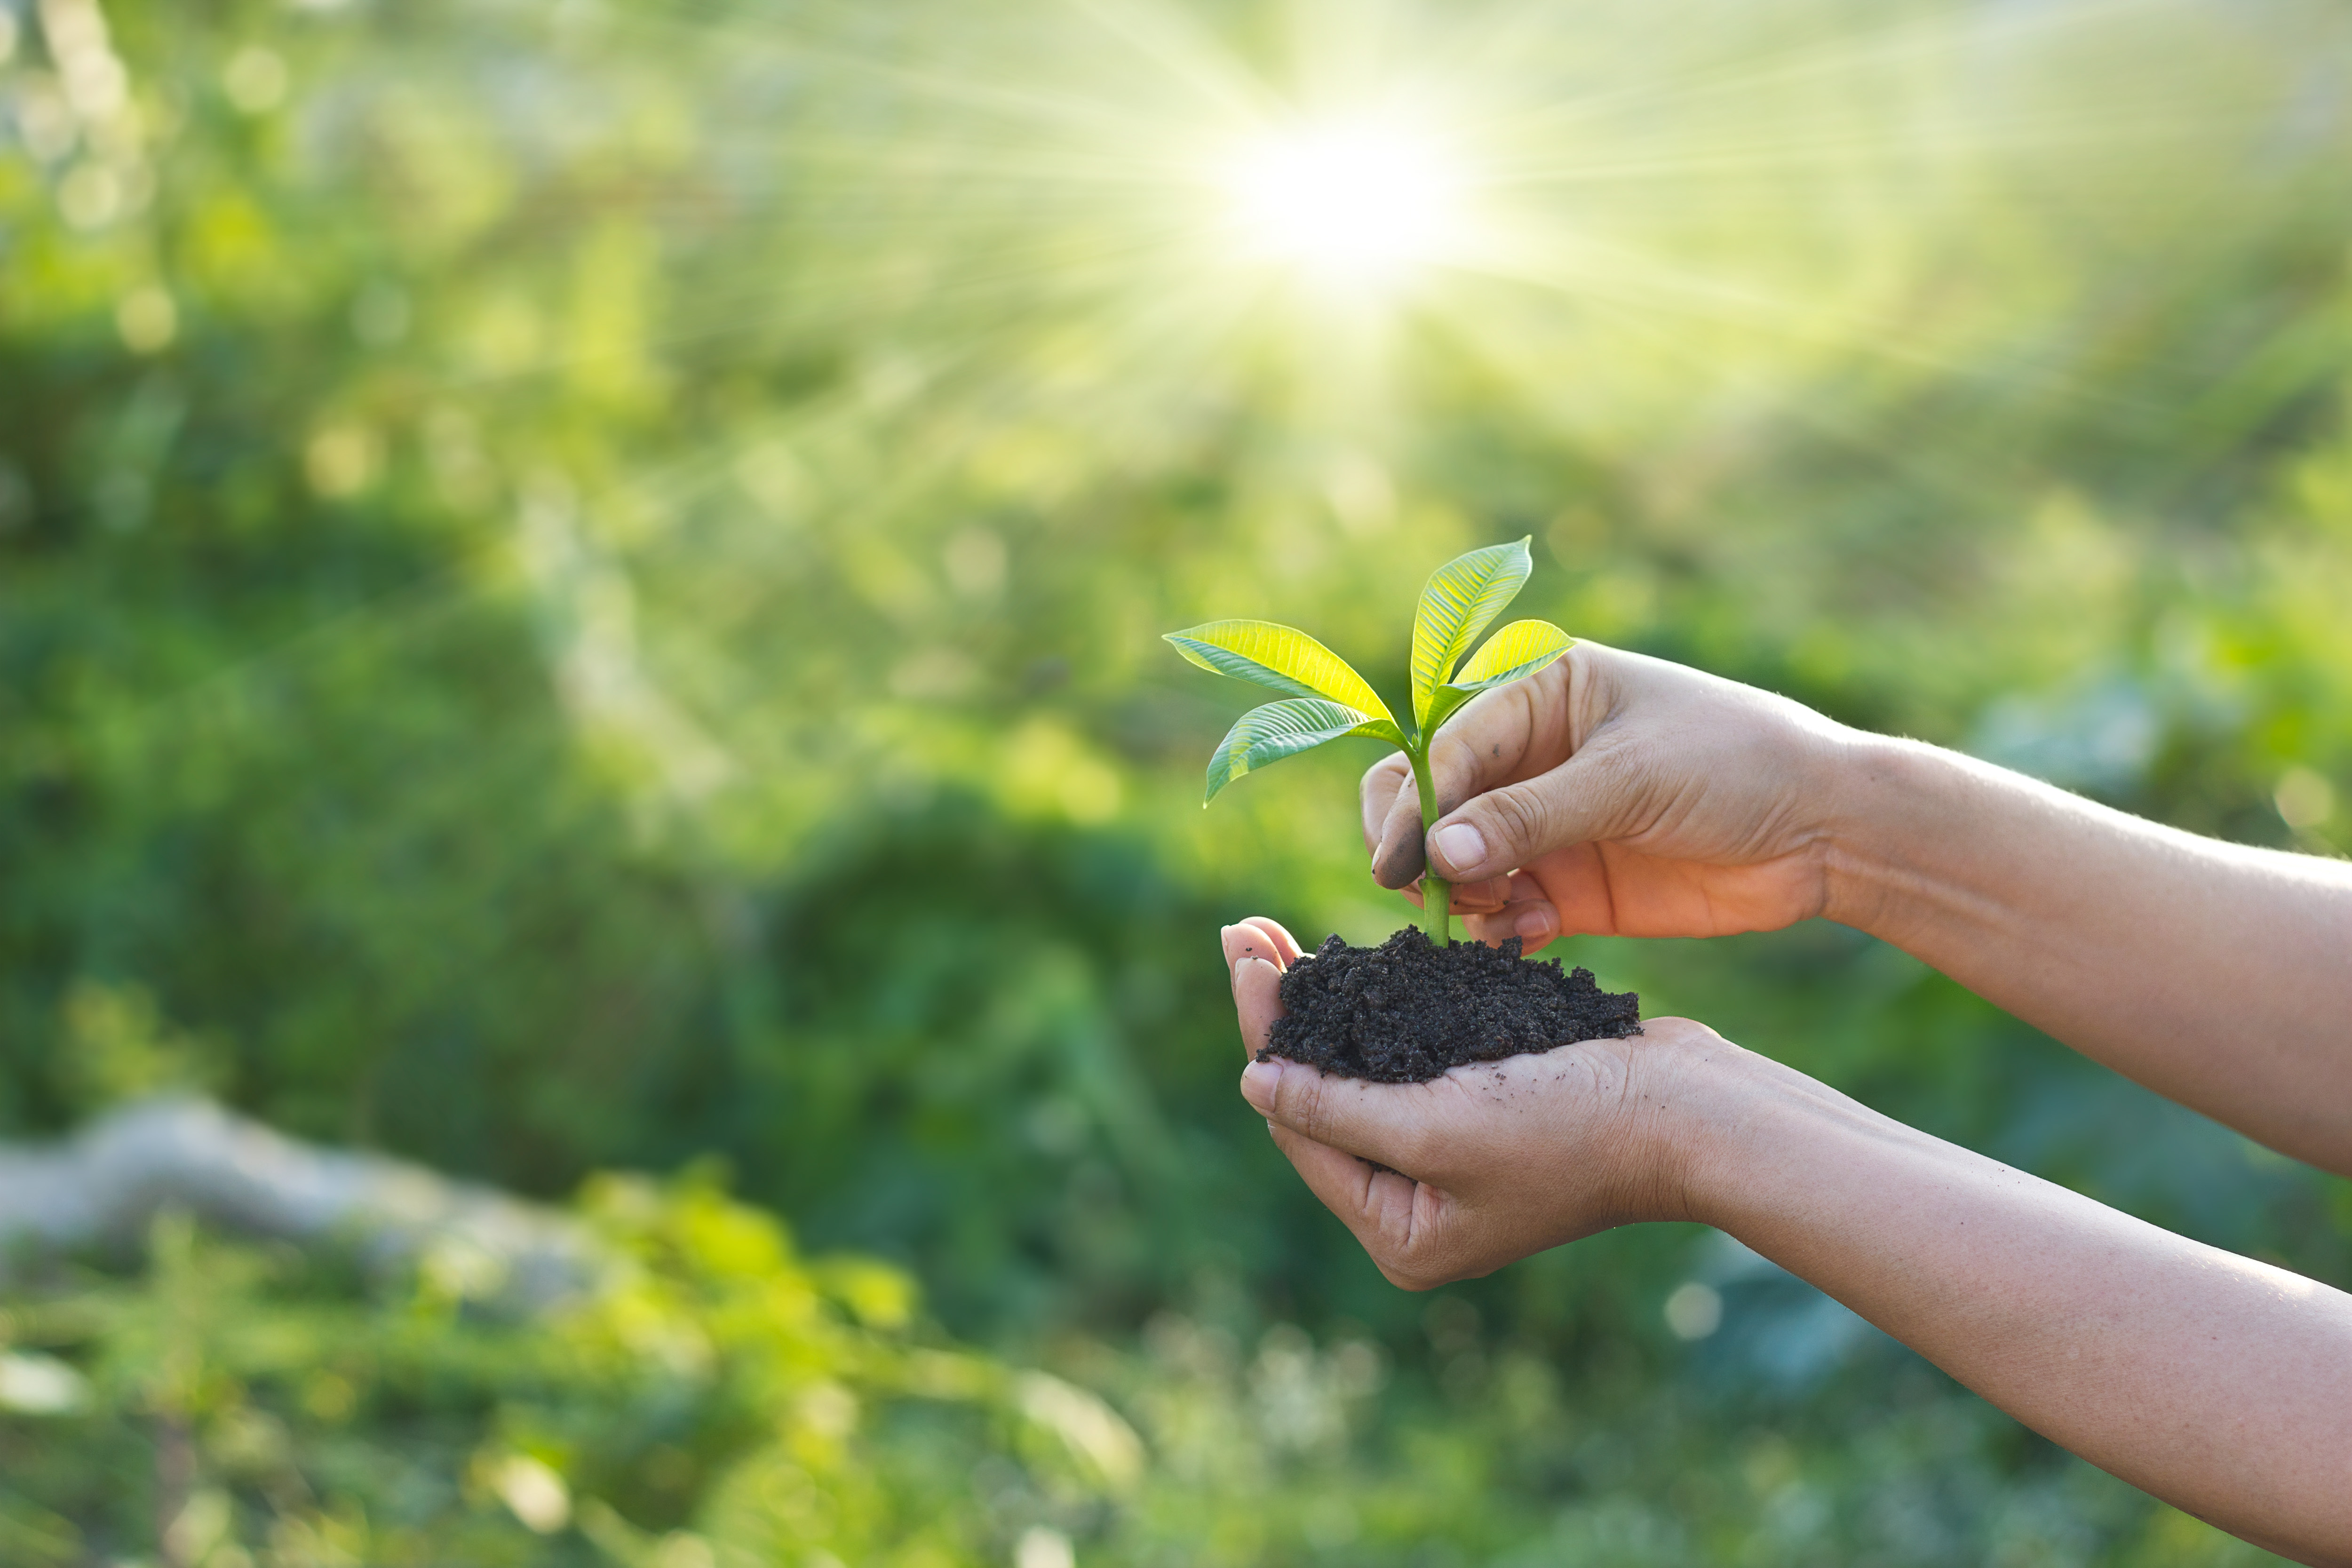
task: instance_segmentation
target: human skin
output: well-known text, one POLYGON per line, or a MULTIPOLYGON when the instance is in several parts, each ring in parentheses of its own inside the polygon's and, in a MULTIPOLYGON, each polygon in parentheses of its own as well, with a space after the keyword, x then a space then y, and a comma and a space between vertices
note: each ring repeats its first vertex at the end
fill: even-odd
MULTIPOLYGON (((1247 1068, 1242 1089, 1302 1175, 1397 1284, 1425 1289, 1622 1223, 1675 1218, 1715 1225, 1845 1303, 2038 1431, 2165 1500, 2299 1562, 2352 1564, 2352 1295, 2179 1237, 1889 1120, 1689 1020, 1661 1019, 1635 1041, 1590 1042, 1454 1071, 1424 1085, 1369 1085, 1272 1059, 1247 1068)), ((2290 1154, 2352 1174, 2352 871, 2336 863, 2221 845, 2147 824, 1955 754, 1850 731, 1783 700, 1639 656, 1582 644, 1550 672, 1477 699, 1442 734, 1431 755, 1444 813, 1427 838, 1393 762, 1366 775, 1365 829, 1381 882, 1408 884, 1427 855, 1457 881, 1455 905, 1474 935, 1715 935, 1828 916, 1893 941, 2081 1050, 2290 1154)), ((1223 933, 1244 1042, 1255 1058, 1278 1013, 1277 975, 1299 950, 1273 921, 1254 919, 1223 933)))
MULTIPOLYGON (((1818 916, 1858 928, 1900 947, 2080 1052, 2278 1151, 2339 1174, 2352 1175, 2352 863, 2220 843, 2142 820, 1952 752, 1850 730, 1784 699, 1643 656, 1582 643, 1543 674, 1476 698, 1439 734, 1429 757, 1441 815, 1425 839, 1472 936, 1495 942, 1517 933, 1531 952, 1563 931, 1639 936, 1707 936, 1770 930, 1818 916)), ((1366 773, 1362 802, 1376 879, 1398 889, 1418 877, 1425 850, 1416 793, 1393 757, 1366 773)))

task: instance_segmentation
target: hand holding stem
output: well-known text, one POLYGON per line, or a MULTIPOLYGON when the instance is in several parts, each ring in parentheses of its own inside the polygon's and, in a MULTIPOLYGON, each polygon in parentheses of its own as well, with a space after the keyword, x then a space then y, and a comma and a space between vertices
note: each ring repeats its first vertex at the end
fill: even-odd
MULTIPOLYGON (((1480 691, 1501 689, 1549 668, 1574 643, 1565 633, 1543 621, 1524 620, 1504 626, 1463 663, 1485 629, 1517 594, 1532 569, 1526 538, 1513 543, 1475 550, 1439 568, 1424 584, 1412 629, 1411 727, 1401 724, 1361 676, 1318 641, 1293 628, 1258 620, 1219 620, 1166 637, 1192 664, 1290 694, 1243 715, 1213 752, 1207 772, 1203 806, 1231 781, 1268 763, 1344 736, 1381 739, 1401 752, 1417 782, 1424 825, 1434 820, 1438 800, 1429 771, 1429 747, 1448 717, 1480 691)), ((1436 946, 1450 942, 1450 891, 1444 878, 1432 878, 1433 896, 1424 900, 1424 924, 1436 946)))

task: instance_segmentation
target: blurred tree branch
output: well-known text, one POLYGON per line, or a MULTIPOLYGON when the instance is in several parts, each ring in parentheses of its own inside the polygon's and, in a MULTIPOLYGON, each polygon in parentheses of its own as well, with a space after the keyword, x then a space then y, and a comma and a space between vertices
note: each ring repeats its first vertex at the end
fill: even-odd
POLYGON ((139 1240, 159 1211, 184 1210, 227 1229, 302 1242, 343 1237, 374 1268, 415 1263, 450 1276, 464 1296, 524 1310, 543 1307, 583 1287, 599 1271, 600 1250, 575 1220, 482 1186, 450 1181, 418 1165, 370 1153, 326 1150, 296 1141, 202 1099, 174 1097, 137 1101, 102 1115, 68 1140, 45 1146, 0 1146, 0 1241, 46 1251, 139 1240))

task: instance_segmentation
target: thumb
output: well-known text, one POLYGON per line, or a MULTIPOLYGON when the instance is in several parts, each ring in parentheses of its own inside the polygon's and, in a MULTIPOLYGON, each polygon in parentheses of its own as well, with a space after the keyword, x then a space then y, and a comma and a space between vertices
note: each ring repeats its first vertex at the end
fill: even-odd
POLYGON ((1603 842, 1628 837, 1638 828, 1645 784, 1635 748, 1606 733, 1595 737, 1560 765, 1533 778, 1496 787, 1469 798, 1433 826, 1427 839, 1427 854, 1441 874, 1456 883, 1503 876, 1549 853, 1590 842, 1603 842))
POLYGON ((1431 1179, 1426 1165, 1440 1140, 1435 1137, 1438 1105, 1425 1084, 1384 1084, 1329 1076, 1303 1064, 1269 1057, 1253 1062, 1244 1072, 1241 1084, 1243 1097, 1265 1118, 1316 1142, 1367 1159, 1422 1180, 1431 1179))

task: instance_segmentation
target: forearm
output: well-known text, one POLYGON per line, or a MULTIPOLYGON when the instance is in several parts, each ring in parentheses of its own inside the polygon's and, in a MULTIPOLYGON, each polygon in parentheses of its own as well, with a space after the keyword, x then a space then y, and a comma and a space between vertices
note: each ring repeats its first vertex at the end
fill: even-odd
POLYGON ((2210 841, 2137 819, 1973 760, 1916 743, 1866 738, 1847 760, 1830 873, 1829 916, 1889 940, 2042 1030, 2158 1091, 2313 1164, 2352 1175, 2352 865, 2210 841))
POLYGON ((1835 1297, 2032 1428, 2136 1486, 2255 1542, 2307 1563, 2352 1564, 2352 1295, 2178 1237, 2040 1180, 1907 1129, 1776 1063, 1726 1047, 1706 1089, 1685 1096, 1692 1216, 1717 1226, 1835 1297))

